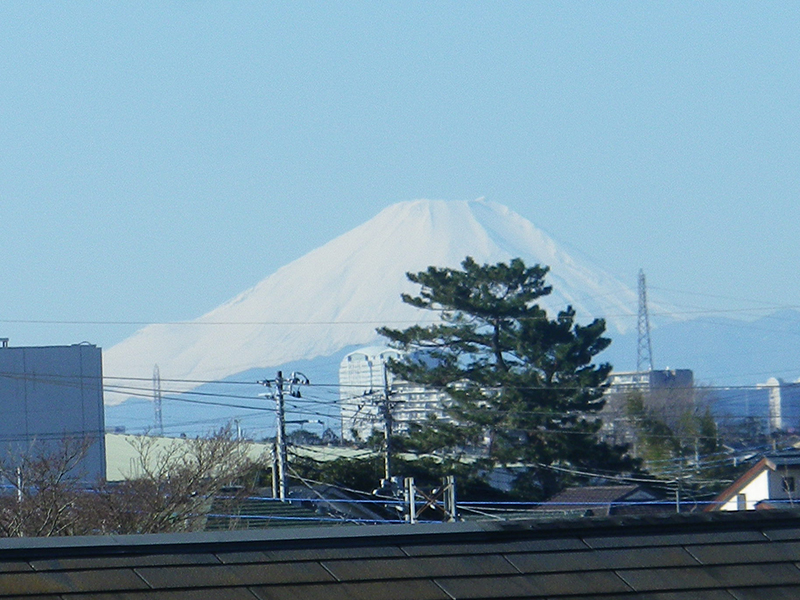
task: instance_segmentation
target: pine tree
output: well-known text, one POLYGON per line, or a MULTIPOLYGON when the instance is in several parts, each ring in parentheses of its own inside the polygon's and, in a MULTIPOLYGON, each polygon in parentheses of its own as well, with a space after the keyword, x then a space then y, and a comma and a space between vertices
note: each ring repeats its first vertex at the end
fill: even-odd
POLYGON ((422 287, 418 296, 402 295, 402 302, 440 314, 440 322, 427 326, 416 325, 403 330, 382 328, 378 331, 406 354, 404 360, 391 362, 390 369, 401 379, 446 392, 450 400, 446 411, 451 420, 432 419, 413 428, 406 447, 459 459, 469 454, 476 469, 488 470, 500 465, 526 465, 517 472, 517 488, 542 497, 551 494, 569 479, 568 473, 577 469, 630 468, 632 464, 623 447, 612 447, 597 440, 601 423, 597 414, 603 406, 603 385, 612 367, 607 364, 593 365, 594 357, 608 346, 603 319, 596 319, 584 327, 576 323, 574 309, 567 307, 551 320, 537 301, 552 291, 545 281, 549 268, 538 265, 528 267, 519 257, 507 263, 480 265, 467 256, 460 269, 429 267, 426 271, 406 274, 410 281, 422 287))

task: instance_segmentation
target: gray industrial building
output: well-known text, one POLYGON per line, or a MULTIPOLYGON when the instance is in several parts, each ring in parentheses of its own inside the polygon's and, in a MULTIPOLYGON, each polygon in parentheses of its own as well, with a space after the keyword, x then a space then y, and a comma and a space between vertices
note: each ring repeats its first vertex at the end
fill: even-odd
POLYGON ((67 438, 81 443, 85 440, 89 445, 88 452, 78 470, 81 477, 93 482, 106 476, 101 348, 87 343, 65 346, 31 347, 10 347, 6 338, 0 342, 0 407, 2 414, 0 421, 0 460, 12 465, 25 453, 49 452, 60 447, 67 438))

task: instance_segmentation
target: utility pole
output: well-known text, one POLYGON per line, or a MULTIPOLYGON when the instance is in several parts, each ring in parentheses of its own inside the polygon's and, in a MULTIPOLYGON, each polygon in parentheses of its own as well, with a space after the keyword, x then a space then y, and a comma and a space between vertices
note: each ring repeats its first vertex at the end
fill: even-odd
POLYGON ((388 381, 388 371, 385 363, 383 366, 383 384, 384 382, 382 408, 384 423, 385 444, 384 455, 384 464, 385 470, 384 477, 387 482, 391 480, 392 474, 392 444, 393 428, 392 407, 390 402, 390 398, 393 392, 391 392, 388 381))
POLYGON ((272 490, 272 499, 278 498, 279 494, 278 481, 278 465, 277 456, 278 452, 277 448, 277 444, 273 441, 271 452, 271 468, 272 490))
POLYGON ((276 396, 276 407, 277 411, 276 416, 277 421, 276 426, 276 441, 278 448, 278 475, 279 495, 280 501, 285 501, 286 495, 286 478, 287 456, 285 421, 285 407, 283 389, 284 382, 281 371, 278 371, 275 382, 276 396))
POLYGON ((282 371, 278 371, 275 380, 264 380, 257 382, 274 389, 274 394, 262 394, 262 396, 272 395, 276 401, 276 408, 277 484, 278 498, 285 502, 286 494, 287 449, 285 428, 286 422, 285 415, 284 386, 288 384, 288 392, 291 397, 301 398, 300 392, 297 386, 310 384, 307 377, 301 373, 292 373, 288 381, 283 378, 282 371))

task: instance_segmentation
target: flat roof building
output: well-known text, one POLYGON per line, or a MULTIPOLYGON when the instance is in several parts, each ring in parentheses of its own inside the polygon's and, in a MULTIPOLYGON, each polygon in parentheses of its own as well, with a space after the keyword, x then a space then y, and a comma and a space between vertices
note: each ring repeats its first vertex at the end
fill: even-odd
POLYGON ((410 423, 423 423, 431 413, 440 419, 449 420, 445 408, 448 396, 444 393, 396 379, 386 366, 389 360, 402 358, 403 353, 394 349, 375 346, 359 349, 345 356, 340 365, 339 377, 342 424, 342 439, 350 441, 367 440, 374 430, 383 432, 385 396, 388 389, 390 396, 391 414, 395 433, 407 430, 410 423))
POLYGON ((79 468, 81 477, 91 482, 106 476, 102 367, 101 349, 88 343, 65 346, 27 347, 12 347, 5 340, 0 347, 0 409, 3 417, 0 421, 0 459, 8 466, 19 462, 25 454, 47 453, 63 446, 65 440, 73 440, 78 444, 87 443, 88 449, 79 468))

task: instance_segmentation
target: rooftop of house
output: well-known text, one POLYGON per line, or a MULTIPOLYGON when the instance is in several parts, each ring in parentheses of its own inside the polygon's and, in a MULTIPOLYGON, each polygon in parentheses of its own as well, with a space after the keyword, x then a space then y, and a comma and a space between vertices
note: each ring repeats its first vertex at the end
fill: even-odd
POLYGON ((767 453, 763 456, 771 463, 771 468, 787 466, 800 466, 800 449, 793 448, 767 453))
POLYGON ((778 451, 767 453, 750 468, 729 486, 724 490, 718 494, 713 503, 706 508, 707 511, 711 511, 718 510, 724 503, 729 501, 738 493, 766 470, 773 471, 783 467, 800 467, 800 449, 791 448, 778 451))
POLYGON ((559 511, 567 513, 578 513, 583 511, 587 514, 598 516, 607 516, 624 512, 628 514, 635 512, 639 514, 661 512, 665 512, 665 502, 662 497, 639 485, 580 486, 567 488, 549 499, 539 510, 547 512, 559 511))
POLYGON ((594 503, 605 503, 626 501, 631 495, 644 489, 637 485, 609 485, 607 486, 581 486, 566 488, 561 492, 553 496, 548 500, 548 504, 573 504, 590 505, 594 503))
POLYGON ((64 538, 20 538, 0 540, 0 598, 185 600, 215 598, 235 600, 302 599, 437 600, 509 598, 638 598, 681 600, 800 598, 800 512, 775 510, 734 513, 707 513, 661 517, 593 518, 554 522, 501 522, 367 526, 127 536, 64 538))

